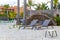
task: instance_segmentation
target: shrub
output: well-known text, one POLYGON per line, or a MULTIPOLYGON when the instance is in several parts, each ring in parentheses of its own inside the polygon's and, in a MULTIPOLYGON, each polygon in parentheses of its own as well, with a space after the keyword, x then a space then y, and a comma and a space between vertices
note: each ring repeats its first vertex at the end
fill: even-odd
POLYGON ((12 12, 9 12, 8 16, 9 20, 11 20, 15 18, 16 17, 16 13, 12 12))
POLYGON ((60 26, 60 17, 55 17, 55 20, 57 24, 57 26, 60 26))
POLYGON ((0 14, 0 16, 5 17, 6 16, 5 12, 4 14, 0 14))
POLYGON ((23 13, 24 12, 20 13, 20 17, 24 18, 23 17, 23 13))

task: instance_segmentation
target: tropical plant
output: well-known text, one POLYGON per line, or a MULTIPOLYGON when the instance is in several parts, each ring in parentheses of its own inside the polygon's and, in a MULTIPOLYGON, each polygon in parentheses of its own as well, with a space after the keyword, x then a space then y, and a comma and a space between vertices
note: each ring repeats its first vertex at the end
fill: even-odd
POLYGON ((6 4, 4 5, 5 11, 10 7, 9 4, 6 4))
POLYGON ((6 9, 10 7, 9 4, 5 4, 4 6, 6 9))
POLYGON ((34 6, 35 10, 40 10, 41 8, 41 4, 35 4, 36 8, 34 6))
POLYGON ((28 0, 28 5, 31 6, 32 4, 32 0, 28 0))
POLYGON ((1 17, 6 17, 6 14, 0 14, 1 17))
POLYGON ((30 16, 31 14, 31 7, 35 5, 33 4, 32 0, 28 0, 28 3, 26 4, 28 8, 29 6, 30 10, 30 16))
POLYGON ((60 17, 56 17, 55 19, 58 27, 59 25, 60 27, 60 17))
POLYGON ((8 9, 10 7, 9 4, 5 4, 4 6, 4 10, 3 10, 6 15, 7 18, 9 12, 8 9))
POLYGON ((55 22, 56 20, 57 26, 60 26, 60 19, 59 14, 55 14, 58 15, 54 18, 55 22))
POLYGON ((41 10, 45 10, 49 9, 46 3, 42 3, 41 6, 41 10))
POLYGON ((10 19, 14 19, 16 17, 16 13, 14 12, 9 12, 8 17, 10 19))
POLYGON ((57 7, 58 7, 59 10, 60 8, 60 4, 59 2, 57 7))
POLYGON ((53 6, 54 9, 57 8, 58 2, 58 0, 53 0, 54 8, 53 6))
POLYGON ((21 12, 20 15, 20 17, 24 18, 23 17, 23 12, 21 12))
POLYGON ((41 3, 43 4, 36 4, 36 6, 35 10, 45 10, 49 9, 49 8, 46 3, 41 3))

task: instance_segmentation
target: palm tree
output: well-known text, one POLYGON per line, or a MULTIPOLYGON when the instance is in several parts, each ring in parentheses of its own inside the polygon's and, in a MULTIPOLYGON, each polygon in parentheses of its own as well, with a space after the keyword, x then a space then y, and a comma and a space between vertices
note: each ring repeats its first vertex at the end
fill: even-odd
POLYGON ((41 3, 35 4, 36 8, 34 6, 35 10, 46 10, 50 8, 47 6, 48 1, 47 3, 45 3, 39 4, 41 3))
POLYGON ((60 8, 60 4, 59 2, 57 7, 58 7, 59 10, 60 8))
POLYGON ((20 11, 20 0, 17 0, 17 25, 21 24, 20 23, 19 15, 20 11))
POLYGON ((24 14, 23 18, 24 22, 23 20, 24 28, 25 30, 26 24, 26 0, 24 0, 24 14))
POLYGON ((4 7, 5 8, 4 13, 6 13, 6 17, 8 18, 8 14, 9 12, 8 8, 10 7, 9 4, 5 4, 4 7))
POLYGON ((57 8, 58 4, 58 0, 54 0, 53 2, 54 4, 54 8, 58 13, 58 6, 57 8))
POLYGON ((46 10, 49 9, 46 3, 42 3, 41 8, 42 10, 46 10))
POLYGON ((4 6, 6 9, 10 7, 9 4, 5 4, 4 6))
POLYGON ((53 0, 54 6, 54 8, 57 8, 58 2, 58 0, 53 0))
POLYGON ((55 11, 56 9, 57 15, 58 13, 58 0, 53 0, 54 6, 55 11))
POLYGON ((35 10, 41 10, 41 4, 35 4, 36 8, 34 7, 35 10))
POLYGON ((34 5, 32 1, 33 0, 28 0, 28 2, 27 6, 30 7, 30 17, 31 15, 31 6, 33 6, 34 5))

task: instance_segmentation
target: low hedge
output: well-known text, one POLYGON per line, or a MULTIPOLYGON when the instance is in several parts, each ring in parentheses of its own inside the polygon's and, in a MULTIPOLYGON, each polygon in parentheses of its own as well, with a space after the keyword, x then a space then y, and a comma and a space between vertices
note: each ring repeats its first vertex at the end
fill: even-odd
POLYGON ((4 16, 3 17, 8 15, 4 14, 0 14, 0 16, 4 16))

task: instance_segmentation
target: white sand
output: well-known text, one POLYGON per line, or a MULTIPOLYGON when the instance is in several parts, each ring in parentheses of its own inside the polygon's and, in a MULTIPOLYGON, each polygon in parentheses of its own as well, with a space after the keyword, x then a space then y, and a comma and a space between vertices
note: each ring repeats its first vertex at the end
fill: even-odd
POLYGON ((45 38, 45 30, 47 29, 40 30, 42 29, 38 30, 34 30, 26 29, 22 30, 24 29, 19 29, 19 30, 16 28, 9 29, 9 26, 13 25, 11 23, 10 25, 4 24, 6 25, 0 24, 0 40, 60 40, 60 27, 55 27, 56 30, 58 34, 58 36, 56 37, 50 38, 52 37, 48 36, 45 38))

